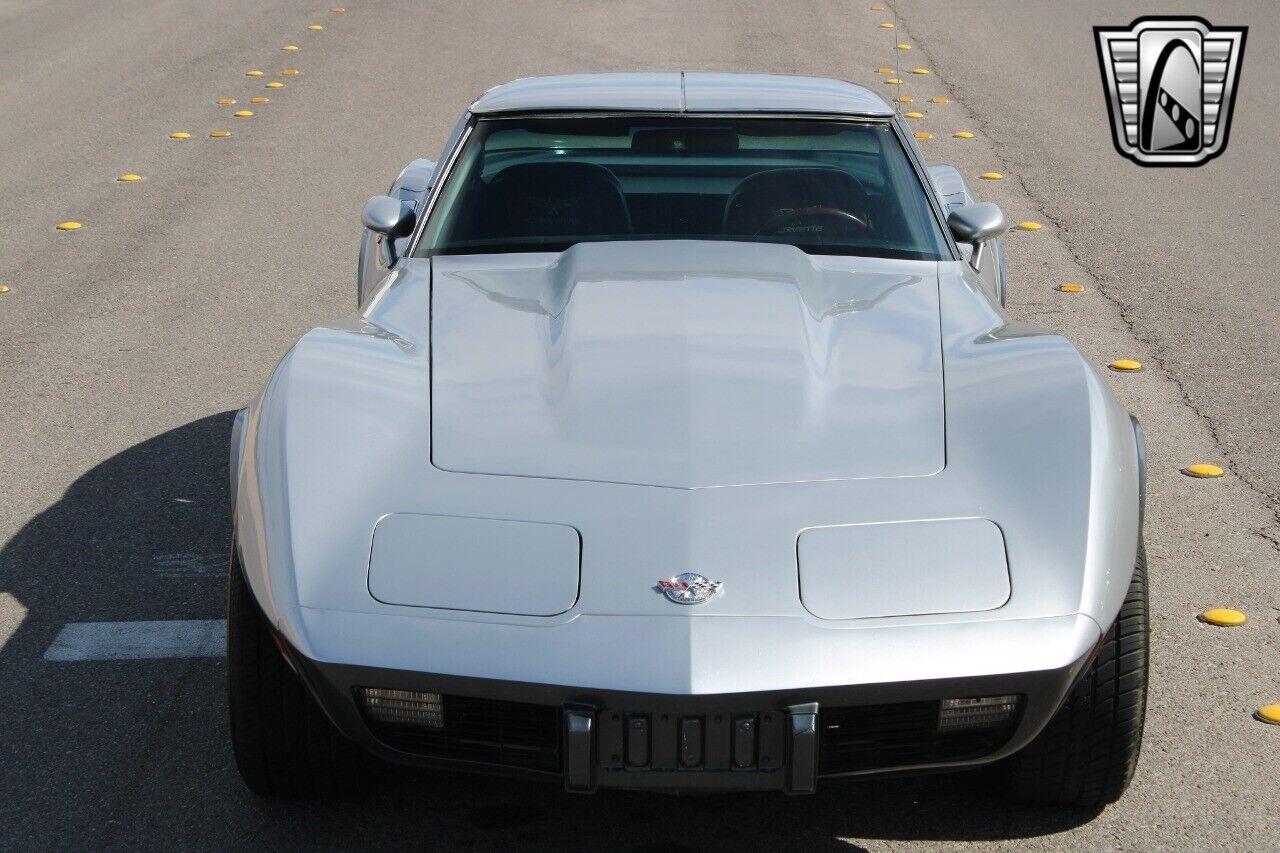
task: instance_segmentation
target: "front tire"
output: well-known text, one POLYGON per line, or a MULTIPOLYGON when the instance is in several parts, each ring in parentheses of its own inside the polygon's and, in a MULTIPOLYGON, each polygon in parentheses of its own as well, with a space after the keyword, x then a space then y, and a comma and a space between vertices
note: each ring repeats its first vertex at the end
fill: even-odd
POLYGON ((232 747, 239 773, 250 790, 264 797, 299 798, 343 796, 359 790, 369 777, 372 760, 364 750, 341 735, 324 714, 285 659, 245 579, 233 545, 228 586, 227 639, 228 693, 232 747))
POLYGON ((1149 623, 1145 549, 1141 544, 1126 598, 1094 661, 1089 665, 1045 729, 1027 746, 995 768, 1006 795, 1014 800, 1032 804, 1097 808, 1116 801, 1128 787, 1135 769, 1143 736, 1149 665, 1149 623))

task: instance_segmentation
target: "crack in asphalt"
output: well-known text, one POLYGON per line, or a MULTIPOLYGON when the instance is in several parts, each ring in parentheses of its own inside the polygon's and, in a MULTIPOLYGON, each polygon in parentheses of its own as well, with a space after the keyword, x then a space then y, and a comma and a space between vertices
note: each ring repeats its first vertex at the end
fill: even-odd
POLYGON ((1127 305, 1108 283, 1106 277, 1078 252, 1075 245, 1067 236, 1069 229, 1061 218, 1050 212, 1045 201, 1028 186, 1013 158, 1008 154, 998 135, 992 132, 990 122, 967 101, 965 87, 951 81, 924 42, 911 32, 911 24, 902 17, 895 4, 887 3, 899 28, 904 31, 934 69, 937 80, 955 102, 960 103, 973 118, 975 125, 989 142, 1001 170, 1010 169, 1017 185, 1030 201, 1035 212, 1053 225, 1055 230, 1054 239, 1058 240, 1072 260, 1096 283, 1098 293, 1115 307, 1126 330, 1138 343, 1152 352, 1158 371, 1170 381, 1176 389, 1183 406, 1192 412, 1207 428, 1213 443, 1227 463, 1226 467, 1242 483, 1266 503, 1274 521, 1274 526, 1251 529, 1247 531, 1269 543, 1274 551, 1280 552, 1280 493, 1272 493, 1245 471, 1242 465, 1234 458, 1219 434, 1219 426, 1195 401, 1182 380, 1168 366, 1160 354, 1166 347, 1161 340, 1140 331, 1127 305))

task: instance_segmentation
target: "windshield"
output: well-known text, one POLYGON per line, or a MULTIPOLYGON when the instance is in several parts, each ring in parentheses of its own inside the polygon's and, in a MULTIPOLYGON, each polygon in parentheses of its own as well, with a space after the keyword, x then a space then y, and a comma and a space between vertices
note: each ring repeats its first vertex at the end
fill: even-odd
POLYGON ((812 254, 861 255, 928 260, 948 258, 947 245, 916 174, 889 123, 793 119, 630 116, 479 120, 441 194, 418 248, 418 255, 561 251, 580 241, 698 239, 786 243, 812 254))

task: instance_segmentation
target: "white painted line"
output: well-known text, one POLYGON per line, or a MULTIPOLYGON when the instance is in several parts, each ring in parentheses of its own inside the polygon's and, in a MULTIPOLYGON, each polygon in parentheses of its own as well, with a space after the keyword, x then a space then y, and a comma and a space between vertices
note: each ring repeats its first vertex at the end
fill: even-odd
POLYGON ((61 631, 44 655, 44 659, 52 661, 87 661, 211 657, 222 657, 225 653, 225 620, 190 620, 68 623, 61 631))

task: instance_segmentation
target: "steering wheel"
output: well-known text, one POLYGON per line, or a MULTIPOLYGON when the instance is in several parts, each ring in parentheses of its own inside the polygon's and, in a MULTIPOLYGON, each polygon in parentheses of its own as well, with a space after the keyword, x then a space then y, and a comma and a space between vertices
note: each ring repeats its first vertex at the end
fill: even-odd
POLYGON ((815 219, 833 220, 846 225, 852 224, 863 230, 870 230, 871 226, 865 219, 847 211, 824 205, 816 205, 808 207, 784 210, 777 213, 755 232, 755 236, 775 236, 781 229, 790 224, 815 219))

